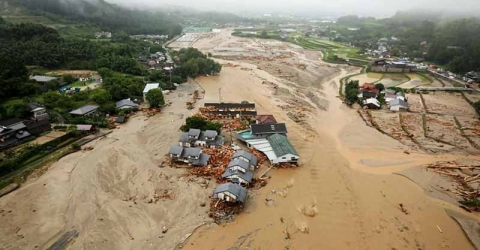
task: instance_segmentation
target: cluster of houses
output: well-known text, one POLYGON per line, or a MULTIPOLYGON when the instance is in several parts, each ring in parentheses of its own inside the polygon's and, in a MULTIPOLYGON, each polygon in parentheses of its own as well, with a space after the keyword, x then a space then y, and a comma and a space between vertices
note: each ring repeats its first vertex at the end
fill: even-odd
MULTIPOLYGON (((400 58, 395 59, 391 60, 388 60, 384 58, 379 58, 381 59, 376 59, 372 60, 370 70, 373 72, 386 72, 401 73, 401 72, 405 73, 412 72, 427 71, 428 67, 422 63, 412 62, 408 60, 400 58)), ((417 59, 420 60, 422 59, 417 59)))
POLYGON ((381 102, 379 101, 380 95, 378 94, 383 94, 384 103, 388 105, 389 110, 398 112, 399 111, 408 111, 408 105, 407 100, 404 93, 399 91, 398 92, 392 89, 387 89, 380 91, 374 84, 366 83, 359 87, 360 94, 358 96, 359 100, 361 100, 364 106, 370 109, 381 109, 381 102))
POLYGON ((298 163, 299 159, 299 155, 287 137, 287 129, 285 123, 278 123, 273 115, 260 115, 256 117, 256 123, 250 125, 250 129, 237 132, 236 137, 240 140, 246 143, 249 148, 253 148, 265 154, 272 164, 289 163, 298 163))
POLYGON ((0 151, 19 144, 34 138, 34 137, 43 133, 50 130, 51 128, 50 118, 45 107, 43 105, 36 103, 31 103, 27 106, 30 115, 27 119, 13 118, 9 119, 0 121, 0 151))
POLYGON ((189 164, 193 166, 207 166, 210 155, 203 153, 200 147, 216 148, 224 145, 225 140, 223 136, 219 135, 217 131, 212 130, 202 131, 198 129, 191 129, 187 132, 183 133, 182 134, 179 139, 178 145, 175 145, 170 148, 169 155, 173 161, 185 163, 189 164))
POLYGON ((151 54, 147 56, 140 56, 138 59, 139 62, 145 65, 151 70, 158 70, 166 72, 171 72, 175 66, 175 64, 172 58, 167 54, 165 54, 161 52, 157 52, 151 54))
POLYGON ((213 195, 214 198, 217 199, 232 203, 245 203, 246 201, 248 191, 246 187, 253 181, 254 171, 257 166, 258 162, 257 157, 250 153, 242 150, 238 150, 232 157, 230 162, 222 176, 222 178, 228 180, 228 182, 220 185, 215 188, 213 195))
MULTIPOLYGON (((221 176, 229 182, 219 185, 214 191, 214 198, 233 203, 245 203, 247 196, 247 189, 244 187, 247 186, 253 181, 254 171, 258 163, 258 158, 252 154, 242 150, 238 150, 232 157, 230 162, 221 176)), ((219 132, 211 130, 203 131, 197 129, 191 129, 187 132, 184 132, 180 137, 177 145, 170 146, 169 155, 173 161, 188 164, 192 166, 204 167, 208 165, 210 155, 203 153, 202 148, 217 148, 223 146, 225 142, 225 138, 217 133, 219 132)))

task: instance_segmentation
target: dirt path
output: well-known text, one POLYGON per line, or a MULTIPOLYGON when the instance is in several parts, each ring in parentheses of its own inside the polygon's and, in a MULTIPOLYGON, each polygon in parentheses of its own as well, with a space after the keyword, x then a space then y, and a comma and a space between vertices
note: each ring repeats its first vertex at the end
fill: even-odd
POLYGON ((306 87, 305 82, 298 85, 287 85, 280 79, 250 65, 251 70, 241 70, 250 64, 230 62, 241 66, 224 68, 220 76, 197 79, 210 99, 217 100, 220 86, 223 100, 234 101, 250 100, 256 102, 260 114, 265 113, 273 114, 279 120, 288 123, 289 137, 301 156, 301 168, 289 170, 276 169, 269 173, 272 177, 266 187, 257 191, 252 190, 245 213, 241 214, 234 222, 223 226, 206 226, 197 231, 187 242, 185 249, 299 249, 474 249, 456 222, 447 215, 443 208, 452 206, 427 197, 422 189, 408 179, 391 173, 450 157, 446 156, 432 156, 414 152, 408 155, 403 153, 404 145, 366 126, 354 111, 348 108, 337 99, 339 79, 351 72, 349 68, 340 68, 340 74, 323 82, 323 88, 308 87, 308 91, 328 102, 327 111, 317 108, 309 108, 307 122, 299 124, 289 119, 283 106, 287 104, 291 95, 299 94, 297 89, 306 87), (290 95, 278 95, 278 88, 286 88, 290 95), (275 90, 264 82, 265 80, 278 84, 275 90), (400 204, 408 211, 402 212, 400 204), (274 199, 267 203, 266 199, 274 199))

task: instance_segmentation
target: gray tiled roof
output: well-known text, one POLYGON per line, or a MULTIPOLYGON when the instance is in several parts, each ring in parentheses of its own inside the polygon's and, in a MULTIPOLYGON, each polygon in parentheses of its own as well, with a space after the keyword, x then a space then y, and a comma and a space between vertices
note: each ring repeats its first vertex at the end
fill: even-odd
POLYGON ((233 171, 229 169, 225 169, 227 170, 222 174, 222 178, 226 178, 233 175, 237 175, 240 178, 244 180, 249 183, 251 183, 254 175, 252 171, 248 171, 244 173, 240 171, 233 171))
POLYGON ((231 183, 227 183, 219 185, 215 188, 214 193, 214 198, 218 198, 218 194, 221 193, 225 192, 229 192, 236 196, 237 197, 237 201, 244 203, 246 202, 247 194, 247 189, 239 185, 231 183))
POLYGON ((98 109, 100 107, 96 105, 86 105, 78 109, 71 111, 70 114, 79 115, 83 115, 89 113, 98 109))
POLYGON ((198 137, 200 135, 201 131, 202 130, 196 129, 191 129, 188 131, 188 135, 191 136, 198 137))
POLYGON ((189 142, 188 134, 186 131, 184 134, 183 132, 181 136, 180 137, 179 142, 180 142, 184 143, 189 142))
POLYGON ((390 106, 394 106, 399 105, 403 107, 408 108, 408 103, 403 100, 399 99, 393 99, 395 100, 391 100, 389 103, 390 106))
POLYGON ((139 105, 128 99, 123 99, 125 100, 118 101, 116 104, 116 108, 118 109, 125 106, 135 107, 139 107, 139 105))
POLYGON ((252 134, 256 135, 257 134, 264 134, 283 133, 287 133, 287 131, 285 123, 279 123, 275 124, 255 124, 251 125, 251 130, 252 134))
POLYGON ((207 130, 204 132, 204 136, 206 137, 213 138, 211 137, 216 137, 218 134, 218 132, 214 130, 207 130))
POLYGON ((239 150, 233 155, 232 159, 238 158, 239 157, 243 157, 250 161, 250 165, 257 165, 258 161, 258 158, 252 154, 248 152, 243 150, 239 150))
POLYGON ((197 160, 192 160, 191 164, 193 165, 200 166, 207 166, 208 164, 209 158, 210 160, 210 155, 203 153, 201 153, 199 159, 197 160))
POLYGON ((29 78, 38 82, 44 83, 58 79, 55 77, 43 76, 35 75, 37 76, 32 76, 29 78))
POLYGON ((184 148, 184 152, 183 152, 185 157, 191 156, 196 157, 200 155, 202 150, 198 148, 184 148))
POLYGON ((249 163, 246 162, 242 160, 238 159, 235 159, 231 160, 231 161, 227 167, 229 169, 233 167, 238 166, 248 171, 249 169, 249 165, 250 167, 249 163))
POLYGON ((170 149, 169 154, 180 155, 181 155, 183 151, 183 147, 177 146, 171 146, 170 149))

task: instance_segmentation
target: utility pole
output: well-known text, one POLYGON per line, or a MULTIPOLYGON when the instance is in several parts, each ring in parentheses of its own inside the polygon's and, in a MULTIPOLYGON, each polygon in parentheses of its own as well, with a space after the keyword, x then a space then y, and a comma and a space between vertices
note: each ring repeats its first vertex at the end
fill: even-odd
POLYGON ((220 86, 218 90, 219 92, 219 99, 220 103, 224 102, 222 100, 221 90, 221 88, 220 86))

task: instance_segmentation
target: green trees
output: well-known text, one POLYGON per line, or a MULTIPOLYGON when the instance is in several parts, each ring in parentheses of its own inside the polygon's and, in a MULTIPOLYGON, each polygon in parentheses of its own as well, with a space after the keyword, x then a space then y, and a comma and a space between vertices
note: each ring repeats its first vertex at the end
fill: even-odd
POLYGON ((377 83, 376 85, 375 83, 375 86, 380 92, 384 90, 385 90, 385 86, 381 83, 377 83))
POLYGON ((69 74, 65 75, 62 77, 64 82, 68 84, 71 84, 76 81, 75 77, 74 77, 71 75, 67 75, 69 74))
POLYGON ((146 94, 146 98, 152 108, 158 108, 164 105, 165 105, 164 97, 160 89, 152 89, 146 94))
POLYGON ((185 79, 189 77, 195 77, 199 75, 216 74, 220 72, 222 68, 220 64, 209 58, 198 50, 194 48, 189 48, 187 49, 181 49, 176 56, 178 60, 180 66, 174 69, 174 74, 180 76, 185 79))
POLYGON ((204 131, 207 130, 214 130, 220 133, 222 128, 222 124, 221 123, 208 121, 204 118, 196 116, 194 116, 186 118, 186 124, 181 127, 181 130, 185 132, 192 128, 195 129, 199 129, 204 131))
POLYGON ((359 82, 357 81, 351 81, 347 83, 345 87, 345 97, 350 105, 358 101, 358 97, 359 93, 360 93, 358 89, 359 85, 359 82))

